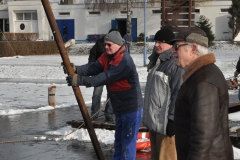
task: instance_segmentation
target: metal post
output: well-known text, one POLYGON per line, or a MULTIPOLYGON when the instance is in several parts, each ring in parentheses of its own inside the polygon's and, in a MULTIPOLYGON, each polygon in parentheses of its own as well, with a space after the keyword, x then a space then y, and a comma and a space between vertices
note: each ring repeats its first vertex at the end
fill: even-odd
MULTIPOLYGON (((73 68, 71 67, 69 58, 60 33, 54 16, 49 2, 48 0, 41 0, 42 3, 51 28, 53 34, 58 48, 64 64, 69 74, 70 75, 74 74, 73 68)), ((94 129, 87 109, 79 87, 72 87, 81 112, 84 120, 90 137, 97 156, 97 159, 100 160, 104 160, 104 157, 99 143, 94 129)))
POLYGON ((144 62, 143 60, 144 67, 146 64, 146 0, 144 0, 144 58, 143 56, 144 62))
POLYGON ((55 98, 56 86, 52 86, 48 87, 48 105, 54 107, 55 107, 56 103, 55 98))

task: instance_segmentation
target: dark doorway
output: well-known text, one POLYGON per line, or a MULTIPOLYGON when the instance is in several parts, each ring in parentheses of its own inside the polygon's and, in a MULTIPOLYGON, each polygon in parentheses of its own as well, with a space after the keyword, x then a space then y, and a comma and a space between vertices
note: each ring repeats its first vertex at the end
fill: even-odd
POLYGON ((126 34, 127 30, 126 32, 126 25, 127 27, 126 23, 126 19, 117 19, 117 23, 118 29, 122 37, 126 34))
MULTIPOLYGON (((111 28, 115 28, 119 30, 121 34, 122 37, 126 34, 127 30, 127 24, 126 26, 127 20, 126 18, 120 18, 122 19, 117 18, 112 20, 111 21, 111 28)), ((133 42, 137 42, 137 18, 132 18, 131 20, 132 24, 132 28, 131 35, 132 33, 133 42)))
POLYGON ((9 32, 9 19, 0 19, 0 32, 9 32))

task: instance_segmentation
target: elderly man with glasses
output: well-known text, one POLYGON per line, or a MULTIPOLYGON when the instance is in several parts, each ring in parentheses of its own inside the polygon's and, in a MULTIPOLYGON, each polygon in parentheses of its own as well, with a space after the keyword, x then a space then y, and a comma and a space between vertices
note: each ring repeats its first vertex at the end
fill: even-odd
POLYGON ((118 31, 112 31, 104 37, 104 40, 106 52, 102 54, 98 60, 81 66, 76 66, 76 70, 74 75, 69 75, 66 80, 69 86, 85 86, 89 87, 94 86, 94 87, 99 86, 106 85, 112 105, 114 114, 116 115, 115 131, 114 154, 113 159, 116 160, 120 159, 125 160, 134 160, 136 156, 136 144, 137 136, 141 120, 142 110, 143 104, 143 100, 140 87, 138 74, 135 65, 131 56, 126 50, 125 45, 123 45, 122 37, 118 31))
POLYGON ((155 34, 154 41, 155 39, 155 44, 154 49, 152 55, 150 55, 149 60, 147 81, 145 91, 144 103, 143 114, 143 124, 148 128, 150 132, 151 152, 151 160, 177 160, 175 145, 175 137, 173 121, 174 121, 174 116, 175 100, 177 96, 178 91, 182 82, 182 78, 183 70, 174 64, 174 57, 172 53, 172 45, 169 45, 167 42, 173 39, 175 36, 173 32, 173 28, 170 26, 165 26, 155 34))
POLYGON ((228 89, 223 75, 219 68, 214 64, 216 61, 214 54, 208 52, 208 39, 204 31, 199 28, 194 27, 190 28, 181 29, 177 35, 169 44, 173 45, 173 52, 175 59, 175 64, 185 70, 183 77, 183 83, 178 93, 175 109, 174 120, 176 144, 177 156, 177 160, 233 160, 233 150, 229 135, 228 116, 229 97, 228 93, 228 89))

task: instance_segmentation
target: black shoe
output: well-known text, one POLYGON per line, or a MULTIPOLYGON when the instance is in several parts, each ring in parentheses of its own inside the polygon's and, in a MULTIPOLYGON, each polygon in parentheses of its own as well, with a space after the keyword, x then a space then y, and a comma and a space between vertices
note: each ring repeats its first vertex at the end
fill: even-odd
POLYGON ((106 117, 106 118, 105 122, 108 123, 114 123, 114 119, 110 117, 106 117))

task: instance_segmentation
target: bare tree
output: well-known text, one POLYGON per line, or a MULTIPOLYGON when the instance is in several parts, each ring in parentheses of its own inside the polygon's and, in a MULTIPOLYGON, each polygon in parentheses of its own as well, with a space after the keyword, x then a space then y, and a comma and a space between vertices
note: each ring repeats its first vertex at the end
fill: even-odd
POLYGON ((132 28, 131 17, 132 10, 131 12, 131 0, 127 0, 127 30, 131 32, 132 28))
MULTIPOLYGON (((116 12, 122 9, 127 8, 143 8, 144 6, 144 0, 85 0, 85 7, 88 9, 96 10, 110 12, 116 12)), ((160 0, 146 0, 147 3, 149 7, 152 5, 156 4, 160 4, 160 0)))

